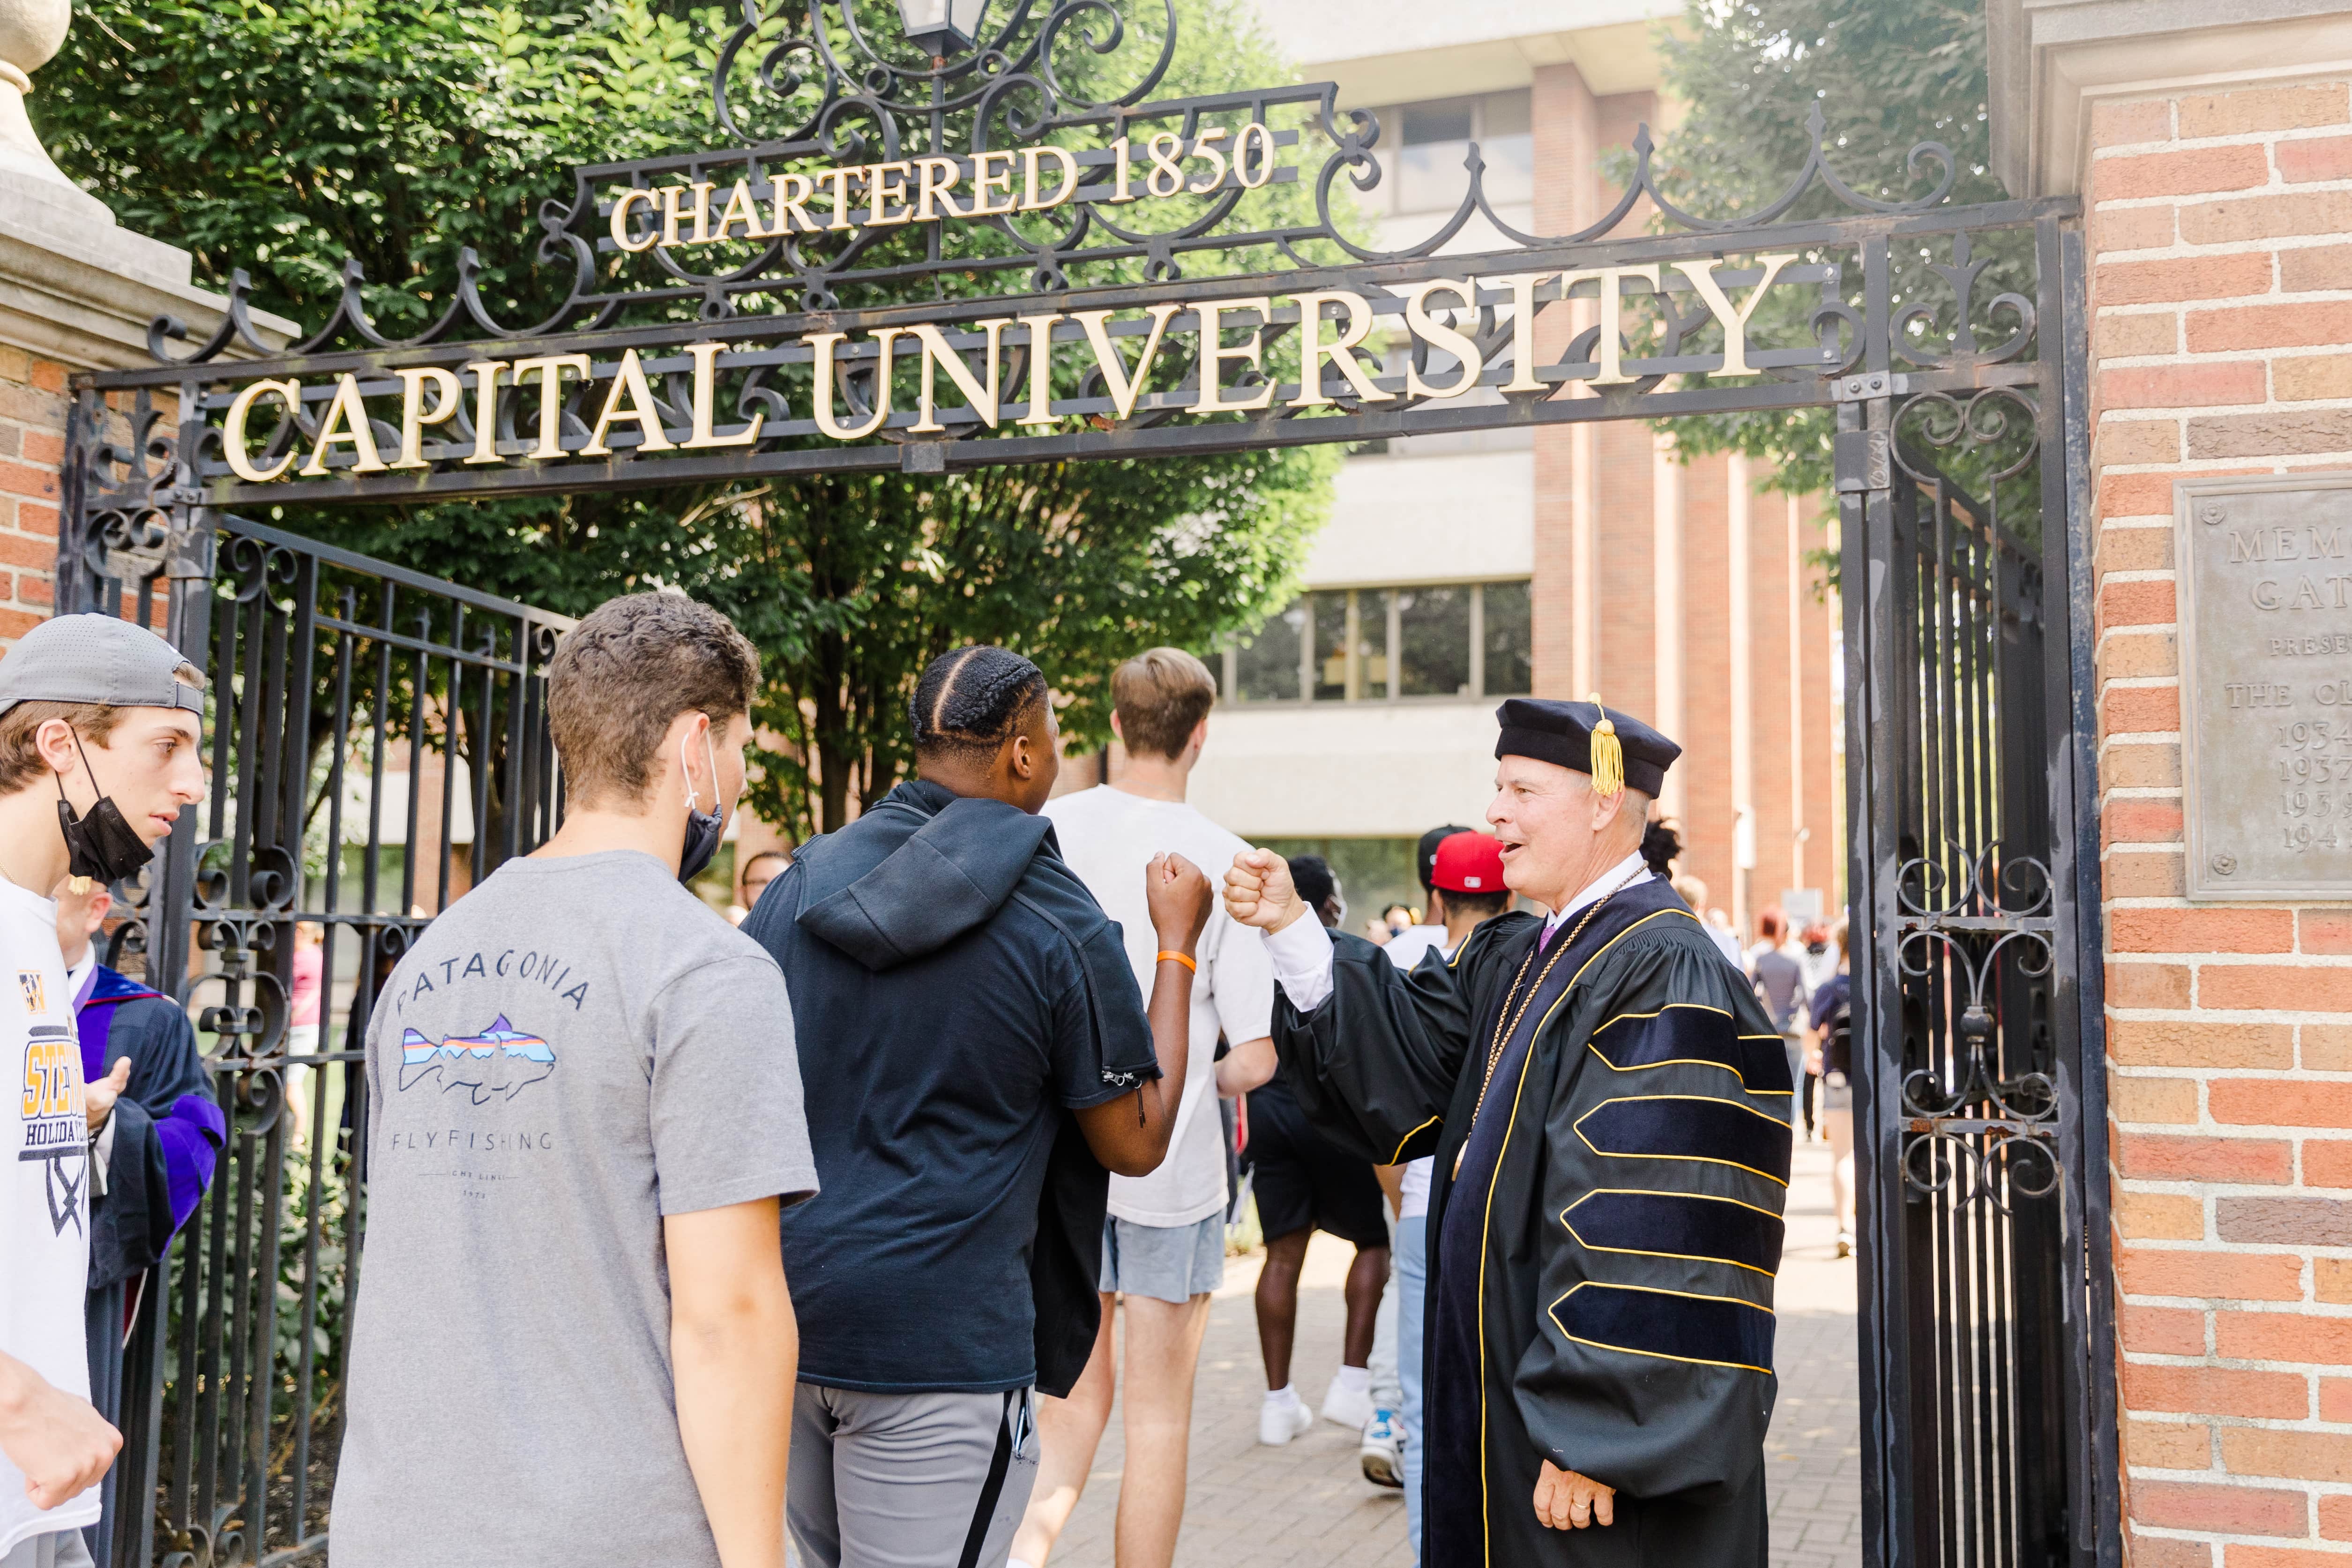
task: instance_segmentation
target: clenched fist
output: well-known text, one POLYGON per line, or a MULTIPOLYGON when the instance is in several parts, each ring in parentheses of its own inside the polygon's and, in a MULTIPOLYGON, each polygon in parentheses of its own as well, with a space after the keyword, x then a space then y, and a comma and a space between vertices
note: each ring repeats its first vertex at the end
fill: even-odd
POLYGON ((1145 871, 1147 906, 1160 949, 1192 954, 1213 903, 1213 895, 1205 874, 1182 856, 1171 852, 1153 857, 1145 871))
POLYGON ((1272 932, 1285 928, 1307 910, 1294 884, 1286 859, 1273 851, 1252 848, 1237 854, 1224 879, 1224 901, 1227 911, 1236 922, 1272 932))

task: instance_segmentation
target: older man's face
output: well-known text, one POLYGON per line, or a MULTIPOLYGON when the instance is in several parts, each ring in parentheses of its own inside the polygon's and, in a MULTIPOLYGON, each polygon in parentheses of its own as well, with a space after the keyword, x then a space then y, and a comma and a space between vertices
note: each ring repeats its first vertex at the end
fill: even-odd
POLYGON ((1592 858, 1595 836, 1593 802, 1589 776, 1558 764, 1514 754, 1497 760, 1495 798, 1486 815, 1500 843, 1505 882, 1514 892, 1555 906, 1580 889, 1592 858))

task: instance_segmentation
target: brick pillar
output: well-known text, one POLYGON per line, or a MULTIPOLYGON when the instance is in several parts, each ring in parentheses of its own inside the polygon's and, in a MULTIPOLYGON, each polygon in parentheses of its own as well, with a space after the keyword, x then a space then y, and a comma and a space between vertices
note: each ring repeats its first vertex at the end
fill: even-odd
POLYGON ((1749 561, 1748 664, 1752 759, 1748 783, 1756 858, 1748 896, 1751 912, 1777 903, 1781 889, 1797 886, 1794 870, 1797 793, 1793 760, 1801 757, 1806 742, 1790 710, 1796 685, 1791 658, 1795 648, 1795 585, 1787 498, 1774 492, 1753 491, 1748 501, 1749 525, 1745 541, 1749 561))
MULTIPOLYGON (((1589 679, 1591 603, 1591 428, 1554 426, 1534 430, 1533 691, 1544 697, 1579 696, 1578 680, 1589 679)), ((1559 236, 1579 231, 1600 216, 1596 100, 1575 66, 1538 67, 1531 88, 1531 125, 1536 169, 1535 225, 1538 233, 1559 236)), ((1582 325, 1580 310, 1554 303, 1540 313, 1537 351, 1545 363, 1558 358, 1582 325)))
POLYGON ((2342 908, 2189 905, 2185 901, 2172 522, 2174 480, 2189 476, 2351 467, 2352 462, 2352 88, 2330 80, 2237 91, 2164 92, 2095 106, 2083 184, 2090 232, 2098 733, 2126 1533, 2134 1562, 2166 1568, 2272 1568, 2352 1562, 2352 916, 2342 908))
POLYGON ((54 359, 37 358, 22 348, 0 342, 0 647, 12 642, 49 614, 52 597, 67 405, 67 367, 54 359))
POLYGON ((1684 696, 1680 726, 1668 731, 1685 749, 1673 773, 1682 775, 1681 811, 1685 848, 1678 868, 1706 882, 1709 904, 1730 910, 1736 895, 1733 858, 1734 770, 1732 706, 1730 572, 1725 546, 1728 512, 1727 460, 1718 454, 1697 458, 1680 470, 1682 551, 1682 612, 1678 642, 1684 696))
MULTIPOLYGON (((60 175, 30 135, 19 110, 15 120, 0 113, 0 648, 51 612, 69 380, 78 372, 149 364, 145 333, 154 317, 169 314, 186 323, 194 342, 208 338, 226 307, 223 298, 193 287, 188 253, 116 226, 110 210, 60 175)), ((295 324, 257 311, 252 319, 267 342, 282 343, 295 324)), ((50 55, 35 48, 22 67, 35 69, 50 55)), ((0 43, 41 42, 14 31, 0 43)), ((0 95, 14 99, 19 89, 0 79, 0 95)))
POLYGON ((1830 542, 1833 536, 1814 523, 1825 508, 1823 497, 1789 498, 1790 547, 1796 562, 1797 695, 1799 755, 1791 773, 1801 781, 1795 834, 1797 840, 1792 885, 1823 889, 1826 919, 1832 924, 1843 908, 1845 865, 1842 757, 1844 721, 1832 691, 1832 673, 1838 658, 1842 613, 1836 594, 1828 588, 1823 567, 1805 562, 1805 553, 1830 542))

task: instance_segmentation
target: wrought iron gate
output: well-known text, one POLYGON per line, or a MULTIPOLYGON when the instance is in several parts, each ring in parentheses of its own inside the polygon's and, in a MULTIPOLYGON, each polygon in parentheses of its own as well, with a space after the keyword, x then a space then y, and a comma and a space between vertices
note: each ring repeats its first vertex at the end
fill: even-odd
MULTIPOLYGON (((97 447, 78 471, 61 605, 130 615, 165 631, 207 671, 209 794, 129 895, 136 918, 115 931, 107 961, 184 1002, 194 1018, 231 1130, 212 1187, 142 1297, 129 1344, 108 1568, 293 1561, 322 1550, 341 1422, 343 1324, 355 1294, 367 1119, 362 1036, 378 985, 433 914, 505 860, 542 842, 560 812, 560 786, 545 725, 544 668, 567 619, 236 518, 199 511, 166 526, 142 419, 131 446, 97 447), (297 1024, 293 1005, 298 946, 316 940, 318 1022, 297 1024)), ((88 394, 77 416, 100 416, 88 394)))
MULTIPOLYGON (((1836 449, 1843 541, 1859 1237, 1863 1295, 1861 1373, 1873 1563, 1939 1568, 2017 1568, 2116 1559, 2116 1479, 2097 934, 2084 912, 2098 909, 2087 563, 2071 517, 2083 470, 2079 236, 2037 224, 2038 294, 2023 306, 2011 363, 1967 389, 1915 393, 1897 358, 1849 379, 1836 449)), ((1865 268, 1888 262, 1865 242, 1865 268)))
POLYGON ((121 948, 198 1009, 234 1118, 232 1158, 142 1325, 126 1494, 155 1500, 117 1542, 116 1568, 169 1552, 254 1562, 317 1549, 339 1371, 316 1331, 358 1283, 336 1251, 358 1205, 355 1036, 380 973, 445 898, 545 833, 557 806, 540 677, 561 619, 236 521, 225 509, 474 500, 837 471, 948 476, 984 465, 1060 463, 1834 405, 1843 581, 1861 1221, 1864 1484, 1872 1568, 2105 1568, 2119 1562, 2101 1057, 2079 204, 2067 197, 1949 207, 1959 159, 1924 142, 1901 165, 1918 189, 1855 189, 1815 112, 1809 159, 1769 203, 1716 218, 1680 206, 1641 131, 1622 196, 1579 233, 1525 235, 1497 216, 1474 143, 1460 206, 1416 243, 1367 249, 1334 212, 1337 182, 1377 185, 1381 126, 1324 83, 1147 103, 1174 46, 1171 0, 1160 61, 1122 96, 1094 102, 1056 77, 1055 52, 1118 45, 1080 26, 1098 0, 1015 6, 978 54, 928 62, 877 56, 837 0, 754 0, 715 61, 713 121, 741 143, 574 169, 570 197, 538 207, 537 252, 562 301, 535 325, 503 325, 482 296, 482 260, 466 248, 404 342, 387 337, 358 261, 315 337, 278 346, 256 329, 242 271, 209 342, 159 320, 148 366, 88 377, 71 434, 59 602, 156 620, 213 671, 215 793, 204 824, 183 823, 121 948), (972 208, 885 213, 891 162, 850 166, 852 119, 971 185, 972 208), (327 929, 330 1050, 291 1050, 287 991, 300 923, 327 929), (1018 152, 1028 158, 1027 218, 983 200, 1018 152), (1246 204, 1267 183, 1295 184, 1311 204, 1276 223, 1246 204), (813 183, 833 182, 834 220, 820 231, 800 207, 813 183), (1035 171, 1050 142, 1071 173, 1044 203, 1035 171), (1447 252, 1475 219, 1500 237, 1483 256, 1447 252), (893 407, 893 377, 920 368, 919 405, 893 407), (1144 147, 1157 168, 1149 208, 1130 187, 1144 147), (701 260, 710 201, 732 193, 701 260), (840 58, 828 16, 865 55, 840 58), (1392 346, 1351 353, 1380 324, 1392 346))

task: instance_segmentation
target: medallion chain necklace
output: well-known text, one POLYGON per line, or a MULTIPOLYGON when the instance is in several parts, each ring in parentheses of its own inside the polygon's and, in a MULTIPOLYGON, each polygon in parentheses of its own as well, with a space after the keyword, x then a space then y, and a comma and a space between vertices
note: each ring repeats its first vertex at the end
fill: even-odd
POLYGON ((1646 866, 1597 899, 1562 940, 1550 944, 1548 961, 1523 999, 1519 988, 1538 949, 1532 949, 1522 963, 1500 1012, 1486 1064, 1480 1091, 1462 1148, 1458 1149, 1453 1173, 1456 1177, 1494 1077, 1507 1046, 1556 963, 1608 901, 1648 870, 1646 866), (1511 1011, 1514 1000, 1518 1004, 1516 1015, 1511 1011))

